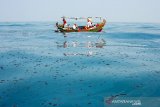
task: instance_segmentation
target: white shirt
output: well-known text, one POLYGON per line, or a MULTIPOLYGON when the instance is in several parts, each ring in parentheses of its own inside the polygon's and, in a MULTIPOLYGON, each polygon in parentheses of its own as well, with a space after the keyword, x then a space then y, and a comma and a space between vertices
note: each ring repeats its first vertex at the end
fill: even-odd
POLYGON ((87 23, 87 27, 93 26, 92 25, 90 21, 88 22, 87 23))
POLYGON ((76 29, 76 27, 77 26, 73 25, 73 29, 76 29))

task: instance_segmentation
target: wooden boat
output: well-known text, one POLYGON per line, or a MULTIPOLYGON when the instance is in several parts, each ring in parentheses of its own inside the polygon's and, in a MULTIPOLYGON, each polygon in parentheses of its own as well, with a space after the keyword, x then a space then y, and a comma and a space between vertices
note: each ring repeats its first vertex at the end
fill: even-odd
MULTIPOLYGON (((56 23, 57 30, 54 31, 57 32, 65 32, 63 33, 68 32, 101 32, 106 23, 106 21, 104 18, 102 21, 93 25, 89 27, 85 26, 77 26, 76 29, 73 29, 73 27, 69 27, 69 26, 66 27, 65 28, 63 24, 60 24, 56 23)), ((79 18, 75 18, 76 20, 79 18)), ((97 17, 100 18, 102 17, 97 17)))

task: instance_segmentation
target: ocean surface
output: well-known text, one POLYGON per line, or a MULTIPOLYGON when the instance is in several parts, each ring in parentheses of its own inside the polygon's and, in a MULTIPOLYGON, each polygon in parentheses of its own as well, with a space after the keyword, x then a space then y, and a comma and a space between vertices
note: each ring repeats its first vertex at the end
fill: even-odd
MULTIPOLYGON (((102 32, 94 33, 70 33, 64 34, 55 32, 54 22, 0 22, 0 107, 105 107, 105 97, 111 98, 114 96, 119 96, 134 97, 138 98, 143 97, 160 97, 160 24, 144 23, 107 23, 107 24, 102 32)), ((158 105, 154 106, 158 107, 158 105)))

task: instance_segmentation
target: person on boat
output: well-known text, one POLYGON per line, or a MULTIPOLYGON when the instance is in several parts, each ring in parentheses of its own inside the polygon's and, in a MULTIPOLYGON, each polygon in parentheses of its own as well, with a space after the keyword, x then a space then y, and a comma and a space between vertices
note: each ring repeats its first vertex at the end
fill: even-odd
POLYGON ((58 22, 56 22, 56 27, 58 27, 58 22))
POLYGON ((63 18, 63 27, 66 27, 67 25, 67 20, 66 22, 65 18, 63 18))
POLYGON ((75 23, 72 28, 75 30, 77 30, 77 25, 75 23))
POLYGON ((87 21, 87 26, 88 28, 92 27, 92 23, 91 19, 88 18, 87 21))
POLYGON ((56 32, 59 32, 58 27, 58 22, 56 22, 56 26, 54 27, 58 28, 54 31, 56 32))

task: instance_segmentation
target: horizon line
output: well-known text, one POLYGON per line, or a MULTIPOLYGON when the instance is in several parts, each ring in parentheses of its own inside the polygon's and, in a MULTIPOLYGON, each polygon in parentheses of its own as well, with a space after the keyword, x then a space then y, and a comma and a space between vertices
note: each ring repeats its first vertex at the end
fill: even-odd
MULTIPOLYGON (((49 20, 41 20, 37 21, 33 20, 34 21, 25 20, 27 21, 23 20, 25 21, 0 21, 0 23, 15 23, 13 22, 17 23, 28 22, 28 23, 33 22, 57 22, 62 20, 57 20, 53 21, 49 20)), ((136 21, 106 21, 109 23, 147 23, 160 24, 160 22, 150 22, 136 21)), ((81 21, 76 21, 79 22, 83 22, 81 21)), ((67 22, 71 22, 73 21, 69 21, 67 22)))

